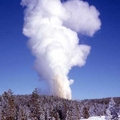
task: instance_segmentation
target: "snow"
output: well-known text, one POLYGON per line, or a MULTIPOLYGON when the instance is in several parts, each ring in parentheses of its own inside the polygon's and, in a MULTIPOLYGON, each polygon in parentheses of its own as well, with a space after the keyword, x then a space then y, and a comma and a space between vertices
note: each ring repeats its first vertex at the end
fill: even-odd
POLYGON ((105 120, 105 116, 93 116, 95 117, 91 117, 87 119, 79 119, 82 120, 105 120))
MULTIPOLYGON (((106 120, 105 117, 106 116, 96 116, 92 117, 87 118, 89 119, 85 119, 83 118, 79 120, 106 120)), ((120 116, 119 114, 118 120, 120 120, 120 116)))

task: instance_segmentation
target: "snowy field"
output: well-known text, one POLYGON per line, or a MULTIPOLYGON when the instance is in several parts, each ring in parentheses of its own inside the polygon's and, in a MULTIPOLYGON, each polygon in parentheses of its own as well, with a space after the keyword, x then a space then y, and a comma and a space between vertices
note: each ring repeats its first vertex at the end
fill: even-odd
MULTIPOLYGON (((79 119, 82 120, 106 120, 105 117, 106 116, 93 116, 95 117, 91 117, 87 119, 79 119)), ((119 114, 118 120, 120 120, 120 116, 119 114)))
POLYGON ((82 120, 105 120, 105 116, 93 116, 95 117, 91 117, 87 119, 79 119, 82 120))

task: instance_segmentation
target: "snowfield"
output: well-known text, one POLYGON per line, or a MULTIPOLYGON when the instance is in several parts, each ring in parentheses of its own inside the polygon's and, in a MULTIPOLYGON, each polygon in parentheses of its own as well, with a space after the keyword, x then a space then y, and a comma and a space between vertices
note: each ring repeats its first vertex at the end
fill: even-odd
POLYGON ((87 119, 79 119, 82 120, 105 120, 105 116, 93 116, 95 117, 91 117, 87 119))
MULTIPOLYGON (((82 120, 106 120, 105 117, 106 116, 93 116, 95 117, 90 117, 87 119, 79 119, 82 120)), ((118 117, 118 120, 120 120, 120 114, 118 117)))

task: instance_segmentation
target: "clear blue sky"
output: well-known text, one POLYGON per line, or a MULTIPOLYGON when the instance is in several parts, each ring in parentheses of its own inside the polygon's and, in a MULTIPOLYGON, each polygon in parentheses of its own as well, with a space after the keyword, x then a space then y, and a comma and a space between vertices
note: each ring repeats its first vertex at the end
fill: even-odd
MULTIPOLYGON (((91 51, 86 63, 86 65, 81 68, 75 67, 69 72, 69 77, 74 79, 75 81, 71 87, 72 89, 73 99, 80 99, 99 98, 115 96, 120 96, 120 0, 98 0, 100 1, 92 0, 87 0, 90 5, 94 5, 100 13, 100 17, 102 24, 101 28, 92 38, 88 37, 82 36, 81 43, 87 44, 91 46, 91 51)), ((15 94, 28 94, 32 92, 35 88, 40 86, 40 82, 38 81, 38 77, 36 72, 33 68, 33 64, 35 59, 31 54, 30 50, 27 47, 26 42, 27 44, 27 38, 22 34, 23 22, 24 24, 23 17, 23 9, 20 5, 20 0, 0 0, 0 94, 9 89, 12 89, 15 94)))

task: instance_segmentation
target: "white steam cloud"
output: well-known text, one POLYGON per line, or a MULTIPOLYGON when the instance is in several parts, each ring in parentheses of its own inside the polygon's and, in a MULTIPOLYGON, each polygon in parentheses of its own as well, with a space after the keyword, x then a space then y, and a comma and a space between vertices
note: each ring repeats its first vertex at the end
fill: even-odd
POLYGON ((85 65, 87 57, 90 52, 90 46, 81 44, 80 46, 79 41, 79 39, 77 35, 77 32, 87 35, 92 36, 100 27, 101 23, 98 17, 99 17, 99 13, 94 6, 88 6, 90 5, 86 2, 81 1, 77 0, 71 0, 63 3, 62 4, 60 0, 22 0, 21 4, 26 7, 25 12, 23 34, 28 37, 29 37, 29 39, 28 43, 33 55, 36 57, 35 66, 36 71, 37 71, 40 77, 41 75, 43 79, 47 81, 50 87, 51 91, 53 95, 69 99, 72 97, 71 92, 70 85, 74 82, 73 80, 69 80, 67 76, 70 70, 73 66, 77 66, 81 67, 81 66, 85 65))

